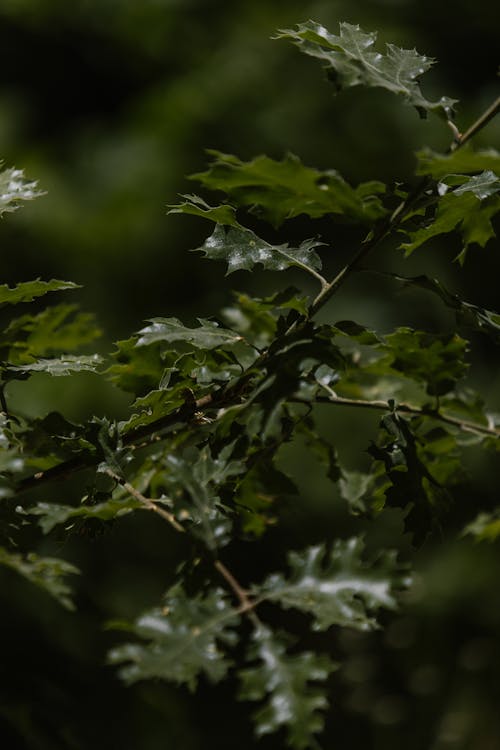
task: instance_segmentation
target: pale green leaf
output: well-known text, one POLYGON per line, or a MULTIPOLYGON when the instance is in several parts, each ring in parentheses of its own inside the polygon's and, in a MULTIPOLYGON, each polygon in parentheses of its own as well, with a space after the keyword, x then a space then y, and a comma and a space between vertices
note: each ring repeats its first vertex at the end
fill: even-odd
POLYGON ((288 746, 301 750, 308 748, 318 748, 314 735, 322 731, 324 724, 324 713, 328 706, 324 685, 322 685, 336 666, 328 657, 308 652, 291 655, 286 654, 285 645, 278 635, 263 625, 259 625, 253 633, 253 643, 249 652, 249 658, 257 663, 253 666, 240 670, 241 688, 238 697, 243 700, 259 701, 264 700, 264 705, 253 714, 257 736, 276 732, 284 726, 287 730, 288 746))
POLYGON ((111 664, 124 664, 120 670, 120 675, 125 682, 130 683, 145 679, 158 678, 173 682, 186 684, 191 690, 195 689, 199 675, 203 673, 214 683, 224 678, 231 663, 222 650, 221 645, 233 645, 238 638, 233 629, 239 622, 239 616, 229 603, 225 593, 220 589, 211 590, 204 596, 188 597, 181 584, 176 584, 166 595, 162 607, 144 613, 130 626, 123 626, 147 643, 127 643, 114 648, 108 656, 111 664))
POLYGON ((200 319, 201 326, 192 329, 185 326, 176 318, 155 318, 150 320, 151 324, 141 330, 135 346, 139 347, 148 345, 158 342, 169 343, 186 342, 200 348, 211 349, 217 347, 234 344, 241 341, 242 337, 232 331, 226 330, 218 326, 217 322, 200 319))
POLYGON ((137 509, 142 509, 146 506, 131 496, 120 498, 111 498, 104 502, 93 505, 82 504, 76 507, 44 502, 39 502, 34 506, 25 510, 18 510, 25 514, 39 517, 39 524, 44 534, 49 533, 56 526, 65 523, 69 520, 79 518, 88 518, 108 521, 126 514, 137 509))
POLYGON ((169 206, 168 214, 176 213, 180 213, 197 216, 209 219, 219 224, 228 225, 238 227, 240 226, 236 218, 236 213, 235 208, 227 204, 223 204, 213 207, 208 204, 199 196, 192 194, 188 194, 181 196, 187 199, 182 203, 169 206))
POLYGON ((6 212, 12 212, 18 209, 23 201, 31 200, 45 194, 38 190, 36 181, 29 182, 25 178, 23 170, 12 168, 5 168, 0 171, 0 217, 6 212))
POLYGON ((364 630, 376 628, 377 623, 372 614, 381 608, 395 609, 397 605, 394 589, 407 582, 402 577, 395 553, 386 551, 375 561, 365 562, 362 557, 364 545, 360 538, 353 538, 345 541, 339 540, 328 553, 323 545, 310 547, 301 552, 289 553, 290 576, 286 577, 281 574, 272 574, 254 591, 258 598, 278 602, 283 608, 296 608, 311 614, 314 619, 314 630, 325 630, 334 624, 364 630))
POLYGON ((29 553, 25 555, 10 552, 4 548, 0 547, 0 563, 12 569, 35 585, 41 588, 58 600, 61 605, 70 610, 75 609, 71 597, 71 589, 64 580, 65 575, 76 574, 80 572, 75 566, 63 560, 49 557, 41 557, 34 553, 29 553))
POLYGON ((15 304, 25 302, 29 302, 50 292, 64 290, 81 288, 78 284, 70 282, 53 279, 47 282, 37 279, 32 281, 20 283, 13 287, 6 285, 0 285, 0 305, 7 304, 15 304))
POLYGON ((9 367, 7 371, 8 375, 16 377, 31 373, 38 372, 46 373, 55 376, 65 376, 70 375, 76 372, 98 372, 99 368, 103 361, 99 355, 95 354, 91 355, 81 355, 77 356, 71 355, 63 356, 59 358, 49 359, 40 359, 33 363, 9 367))
POLYGON ((405 50, 387 43, 385 54, 374 50, 377 33, 365 33, 359 26, 340 22, 340 36, 334 35, 323 26, 313 21, 308 21, 297 25, 297 30, 282 30, 276 38, 285 38, 297 45, 301 51, 322 61, 337 92, 353 86, 381 87, 403 97, 405 102, 416 107, 420 114, 425 115, 429 110, 448 120, 451 116, 455 100, 445 97, 433 102, 425 98, 417 81, 433 64, 434 60, 419 54, 414 50, 405 50))
POLYGON ((483 512, 479 514, 475 519, 464 528, 463 535, 469 535, 474 537, 478 541, 487 541, 492 542, 497 540, 500 536, 500 508, 490 513, 483 512))
POLYGON ((314 240, 306 240, 297 248, 291 248, 286 244, 274 246, 259 237, 248 229, 231 228, 227 230, 219 224, 212 234, 198 250, 204 252, 205 256, 211 259, 224 260, 228 263, 227 274, 240 270, 250 270, 257 264, 261 264, 266 270, 281 271, 294 266, 316 271, 321 268, 321 260, 313 249, 325 243, 314 240))

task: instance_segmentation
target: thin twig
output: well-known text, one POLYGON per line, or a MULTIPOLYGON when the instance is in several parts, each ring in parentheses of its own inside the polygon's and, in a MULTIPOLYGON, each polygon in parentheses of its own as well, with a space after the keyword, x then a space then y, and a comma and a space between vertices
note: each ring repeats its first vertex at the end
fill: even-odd
POLYGON ((260 623, 259 619, 253 610, 257 603, 249 598, 247 593, 228 569, 220 560, 216 560, 213 565, 216 569, 229 585, 240 603, 239 612, 247 614, 255 626, 258 626, 260 623))
POLYGON ((185 532, 184 527, 178 523, 173 514, 171 514, 151 499, 145 496, 128 482, 122 478, 110 469, 106 469, 106 473, 122 486, 129 494, 144 505, 147 509, 156 513, 169 523, 176 531, 183 533, 185 532))
POLYGON ((500 97, 498 97, 470 127, 462 134, 458 133, 455 138, 449 149, 450 154, 462 146, 478 132, 485 127, 485 125, 493 119, 500 110, 500 97))
MULTIPOLYGON (((418 416, 428 417, 446 423, 451 424, 464 431, 477 433, 496 437, 500 437, 500 429, 486 426, 453 417, 436 410, 428 410, 413 406, 407 403, 394 404, 393 410, 418 416)), ((378 410, 385 411, 392 411, 387 401, 379 400, 373 400, 355 399, 336 396, 334 397, 320 397, 315 398, 314 403, 327 403, 335 405, 378 410)), ((311 402, 305 399, 293 398, 289 401, 310 405, 311 402)))

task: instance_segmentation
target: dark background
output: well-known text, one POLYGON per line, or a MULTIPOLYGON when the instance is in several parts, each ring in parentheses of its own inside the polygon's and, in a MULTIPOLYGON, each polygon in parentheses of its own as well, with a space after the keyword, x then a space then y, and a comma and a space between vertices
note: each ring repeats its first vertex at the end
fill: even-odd
MULTIPOLYGON (((263 152, 277 159, 290 150, 312 167, 338 169, 349 181, 410 179, 415 164, 414 151, 424 145, 445 150, 452 134, 436 119, 424 120, 387 93, 355 89, 335 99, 318 64, 283 41, 270 41, 274 31, 313 17, 336 32, 340 20, 379 30, 379 38, 439 58, 439 64, 425 77, 424 90, 429 98, 447 95, 460 100, 457 124, 464 130, 497 95, 498 10, 490 0, 443 2, 424 0, 375 0, 334 2, 164 0, 0 0, 0 151, 7 165, 23 168, 48 194, 2 222, 2 283, 53 277, 77 281, 84 288, 71 296, 85 309, 96 312, 105 333, 98 349, 109 352, 113 340, 127 337, 150 316, 176 316, 189 323, 197 316, 216 315, 234 287, 263 295, 282 285, 282 276, 243 273, 225 279, 224 267, 187 252, 201 243, 211 228, 201 220, 166 214, 166 205, 198 187, 185 176, 204 167, 206 147, 248 158, 263 152)), ((78 585, 79 616, 70 615, 9 572, 1 571, 0 740, 2 747, 41 750, 106 748, 203 750, 255 746, 247 706, 234 701, 235 684, 215 688, 202 684, 196 697, 165 684, 144 684, 125 690, 103 661, 114 636, 101 628, 108 618, 131 617, 157 601, 183 554, 151 519, 127 518, 95 536, 49 541, 47 550, 77 562, 86 574, 78 585)), ((321 644, 345 665, 334 678, 325 747, 493 750, 500 745, 500 725, 497 711, 500 620, 498 546, 448 545, 446 538, 439 549, 425 548, 418 561, 422 584, 385 631, 368 635, 330 633, 321 644)), ((234 563, 250 581, 283 562, 278 550, 348 533, 354 528, 331 488, 307 458, 300 474, 303 499, 284 501, 281 528, 234 563)), ((406 262, 392 244, 373 260, 386 269, 437 275, 466 300, 498 310, 499 259, 494 241, 485 249, 473 248, 464 270, 452 262, 459 248, 456 238, 425 246, 406 262)), ((324 315, 328 319, 350 318, 387 332, 395 324, 421 325, 431 331, 453 326, 452 317, 423 292, 401 295, 366 276, 351 280, 324 315)), ((14 387, 9 398, 28 414, 44 414, 56 407, 72 419, 99 412, 119 417, 129 401, 88 375, 65 380, 40 378, 14 387)), ((334 437, 343 460, 351 466, 363 465, 367 429, 375 429, 376 419, 347 414, 339 418, 334 437)), ((476 338, 471 382, 499 409, 498 358, 487 341, 476 338)), ((482 464, 476 494, 462 498, 471 511, 495 497, 497 471, 493 458, 482 464)), ((325 264, 332 274, 350 255, 349 236, 339 231, 325 264)), ((500 121, 493 122, 476 138, 476 145, 500 147, 500 121)), ((399 535, 400 518, 388 514, 378 530, 382 538, 399 535)), ((71 501, 72 487, 68 485, 38 499, 71 501)), ((302 460, 300 445, 282 456, 284 466, 302 460)), ((261 740, 262 749, 283 747, 283 737, 261 740)), ((298 239, 310 236, 307 224, 297 222, 298 239)))

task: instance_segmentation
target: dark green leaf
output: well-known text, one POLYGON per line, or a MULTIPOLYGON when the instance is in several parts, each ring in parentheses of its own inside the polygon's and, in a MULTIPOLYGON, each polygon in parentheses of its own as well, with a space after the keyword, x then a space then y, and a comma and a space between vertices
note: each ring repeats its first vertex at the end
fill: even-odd
POLYGON ((452 190, 447 191, 448 186, 442 183, 443 195, 439 198, 435 214, 431 220, 426 220, 422 227, 413 232, 405 228, 401 231, 408 233, 410 241, 401 245, 408 256, 418 247, 432 238, 456 230, 460 231, 462 236, 463 248, 457 259, 463 264, 469 246, 474 243, 483 247, 495 234, 491 221, 494 216, 500 212, 500 198, 497 194, 500 190, 500 180, 493 172, 489 171, 469 178, 460 177, 460 184, 452 190))
POLYGON ((148 643, 127 643, 113 649, 109 655, 109 661, 114 664, 125 664, 120 670, 121 677, 128 683, 151 678, 158 678, 187 685, 191 690, 195 689, 200 673, 204 673, 213 682, 219 681, 226 676, 230 663, 218 644, 233 645, 238 638, 233 629, 239 622, 239 616, 228 602, 225 593, 219 589, 211 590, 204 596, 188 597, 181 585, 177 584, 166 594, 163 606, 145 613, 130 627, 123 626, 148 643))
POLYGON ((336 667, 328 657, 308 652, 291 655, 287 654, 283 641, 267 627, 261 625, 253 632, 253 642, 248 655, 252 661, 257 660, 257 664, 239 671, 241 686, 239 698, 243 700, 265 700, 264 705, 253 714, 257 736, 263 735, 278 731, 282 726, 287 729, 288 740, 287 745, 300 750, 307 748, 320 748, 313 736, 323 729, 324 723, 323 713, 329 707, 322 684, 336 667))
POLYGON ((495 312, 467 302, 459 298, 459 296, 447 290, 439 280, 423 275, 412 277, 405 277, 394 274, 388 274, 394 279, 401 282, 406 285, 418 287, 432 292, 438 296, 444 303, 448 307, 454 310, 456 313, 458 323, 492 335, 497 339, 500 335, 500 314, 495 312))
POLYGON ((437 153, 428 148, 423 149, 417 153, 418 162, 417 175, 429 175, 437 180, 453 174, 472 174, 490 170, 500 175, 500 153, 493 149, 473 151, 471 145, 467 144, 448 155, 437 153))
POLYGON ((468 349, 468 342, 455 334, 432 334, 403 327, 385 337, 385 343, 383 347, 391 356, 391 367, 407 377, 426 384, 427 392, 431 395, 441 396, 453 389, 457 381, 464 377, 469 366, 465 360, 468 349))
POLYGON ((285 578, 282 574, 274 574, 268 577, 261 586, 256 588, 255 593, 260 598, 277 602, 285 608, 296 608, 311 614, 314 619, 314 630, 325 630, 334 624, 364 630, 377 628, 376 620, 370 614, 381 608, 395 609, 397 605, 394 590, 404 583, 395 553, 386 551, 375 561, 365 562, 362 558, 364 545, 360 538, 353 538, 346 541, 337 541, 329 553, 323 545, 311 547, 300 553, 294 552, 289 553, 290 576, 285 578))
POLYGON ((72 352, 91 342, 101 335, 101 331, 97 326, 93 315, 79 312, 74 305, 59 305, 48 308, 35 316, 29 315, 21 316, 10 323, 3 336, 2 347, 7 349, 5 356, 9 363, 17 365, 28 364, 35 358, 72 352))
POLYGON ((71 589, 63 580, 66 575, 76 574, 80 572, 75 566, 63 560, 47 557, 41 557, 32 552, 25 555, 10 552, 0 546, 0 563, 14 570, 35 585, 41 588, 58 600, 61 605, 70 610, 75 609, 71 597, 71 589))
MULTIPOLYGON (((314 219, 324 216, 341 216, 349 220, 371 223, 387 213, 378 196, 386 191, 383 183, 372 181, 353 188, 335 170, 321 171, 303 165, 298 157, 288 153, 280 162, 265 156, 259 156, 249 162, 244 162, 234 156, 215 151, 208 151, 215 158, 207 171, 191 176, 209 189, 225 191, 239 206, 248 207, 275 226, 279 226, 286 220, 304 213, 314 219)), ((231 207, 222 206, 202 214, 222 224, 237 226, 237 222, 228 220, 220 211, 231 207)), ((203 213, 198 209, 198 215, 203 213)))
POLYGON ((360 84, 369 87, 381 87, 401 96, 409 104, 415 106, 422 116, 431 111, 448 120, 451 116, 455 100, 445 97, 433 102, 423 96, 418 81, 419 77, 431 67, 434 61, 427 57, 420 55, 414 50, 405 50, 387 43, 385 54, 374 51, 373 46, 376 40, 376 33, 365 33, 359 26, 340 22, 340 36, 332 35, 324 26, 312 21, 297 25, 297 30, 283 30, 276 38, 285 38, 296 44, 303 53, 321 59, 337 92, 360 84))

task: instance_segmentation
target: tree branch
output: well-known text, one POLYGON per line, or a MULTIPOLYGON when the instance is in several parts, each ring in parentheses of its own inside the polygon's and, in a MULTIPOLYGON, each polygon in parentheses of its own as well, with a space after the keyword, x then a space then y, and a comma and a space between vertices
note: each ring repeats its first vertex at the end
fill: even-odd
MULTIPOLYGON (((395 411, 434 419, 441 422, 453 425, 464 431, 496 437, 500 437, 500 429, 459 419, 443 413, 438 410, 433 410, 423 409, 403 402, 394 406, 393 409, 395 411)), ((391 408, 387 401, 379 400, 373 400, 355 399, 336 396, 334 397, 320 397, 315 398, 314 403, 328 403, 334 405, 378 410, 383 411, 391 411, 391 408)), ((305 399, 294 398, 288 400, 298 403, 302 403, 309 406, 311 402, 305 399)))
POLYGON ((173 514, 171 514, 151 499, 146 497, 128 482, 114 472, 110 469, 106 469, 106 473, 125 489, 129 494, 144 505, 146 509, 150 510, 156 513, 165 520, 177 531, 183 533, 185 532, 184 527, 178 523, 173 514))
MULTIPOLYGON (((350 262, 344 266, 331 282, 324 286, 311 305, 309 312, 309 317, 313 317, 329 300, 343 284, 346 280, 372 250, 378 246, 382 240, 398 226, 417 201, 425 192, 430 183, 429 177, 424 177, 415 188, 397 207, 393 213, 380 224, 379 229, 367 237, 350 262)), ((463 135, 454 128, 454 140, 447 150, 447 154, 451 154, 460 148, 483 128, 500 110, 500 96, 478 118, 467 130, 463 135)))

